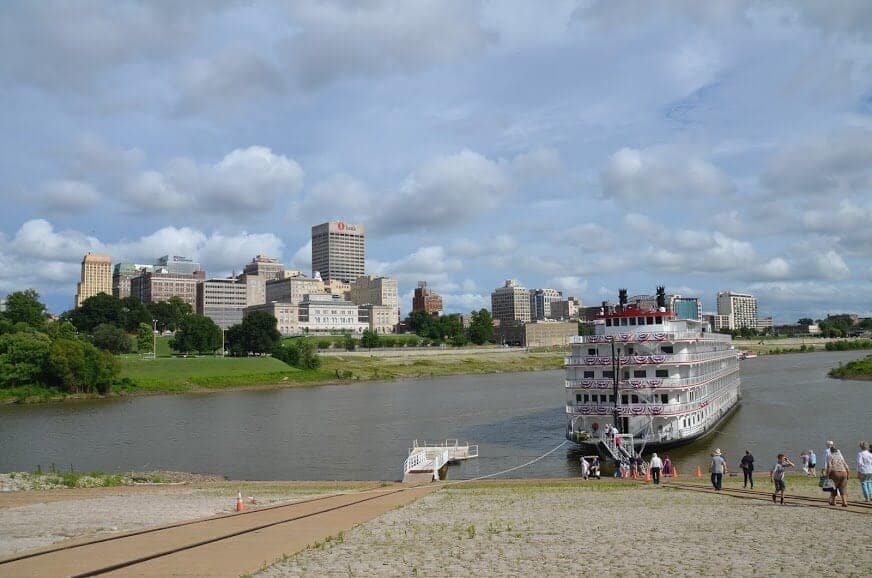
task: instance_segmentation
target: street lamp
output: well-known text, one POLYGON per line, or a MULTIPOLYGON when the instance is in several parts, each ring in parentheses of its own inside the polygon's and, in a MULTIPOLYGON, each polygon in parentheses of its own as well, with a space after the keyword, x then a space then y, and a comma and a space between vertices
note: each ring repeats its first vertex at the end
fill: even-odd
POLYGON ((158 320, 154 319, 153 320, 153 359, 156 359, 156 342, 157 326, 158 320))

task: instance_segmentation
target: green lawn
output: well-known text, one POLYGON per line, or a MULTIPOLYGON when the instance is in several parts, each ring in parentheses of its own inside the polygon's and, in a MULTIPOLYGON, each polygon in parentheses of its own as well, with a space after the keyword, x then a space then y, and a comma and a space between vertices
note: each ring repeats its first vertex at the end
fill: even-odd
POLYGON ((173 357, 143 358, 139 356, 126 356, 121 359, 121 377, 130 379, 136 384, 135 388, 125 388, 121 390, 167 391, 186 391, 199 388, 217 389, 229 387, 248 385, 278 384, 290 382, 308 383, 312 381, 323 380, 330 377, 319 371, 304 371, 291 367, 280 361, 270 357, 252 358, 191 357, 187 358, 173 357))

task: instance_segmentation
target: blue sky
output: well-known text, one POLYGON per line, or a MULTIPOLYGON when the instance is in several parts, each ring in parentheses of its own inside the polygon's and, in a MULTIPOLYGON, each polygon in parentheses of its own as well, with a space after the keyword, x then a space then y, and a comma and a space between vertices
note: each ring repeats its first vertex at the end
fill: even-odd
POLYGON ((198 257, 212 277, 227 275, 261 252, 308 271, 310 225, 338 218, 367 225, 367 272, 398 277, 406 313, 415 282, 426 279, 452 312, 488 306, 490 291, 512 277, 531 287, 554 287, 593 305, 626 287, 633 293, 653 292, 655 285, 700 298, 709 311, 719 290, 749 291, 759 296, 760 310, 782 322, 846 311, 872 313, 872 2, 630 1, 481 2, 444 0, 336 2, 118 2, 4 2, 0 8, 0 238, 0 293, 34 286, 56 312, 71 306, 82 255, 89 250, 140 262, 171 252, 198 257))

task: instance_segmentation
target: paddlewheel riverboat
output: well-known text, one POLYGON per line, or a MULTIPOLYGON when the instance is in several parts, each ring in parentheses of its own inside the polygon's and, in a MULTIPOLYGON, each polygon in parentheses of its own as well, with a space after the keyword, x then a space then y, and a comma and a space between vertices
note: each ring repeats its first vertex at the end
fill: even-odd
POLYGON ((665 288, 657 287, 656 308, 649 310, 627 305, 626 289, 619 292, 619 305, 613 307, 604 302, 602 312, 594 322, 594 335, 574 337, 571 342, 571 355, 565 359, 565 381, 567 424, 566 437, 580 446, 585 453, 597 452, 601 457, 619 462, 628 459, 636 452, 655 451, 687 443, 710 434, 739 405, 740 385, 738 357, 730 336, 711 332, 706 324, 694 319, 679 319, 666 306, 665 288))

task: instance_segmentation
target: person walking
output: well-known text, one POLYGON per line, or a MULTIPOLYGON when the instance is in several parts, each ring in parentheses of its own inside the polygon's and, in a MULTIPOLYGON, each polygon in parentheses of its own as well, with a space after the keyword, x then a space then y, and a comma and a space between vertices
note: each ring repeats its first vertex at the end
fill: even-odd
POLYGON ((817 459, 816 455, 813 450, 809 449, 809 469, 811 477, 816 475, 817 459))
POLYGON ((802 469, 805 474, 809 476, 809 456, 807 451, 803 451, 800 456, 802 461, 802 469))
MULTIPOLYGON (((826 468, 826 475, 832 482, 841 497, 842 506, 847 508, 846 494, 850 470, 844 457, 834 444, 833 444, 827 457, 826 468)), ((835 496, 832 496, 829 502, 830 505, 835 505, 835 496)))
POLYGON ((581 471, 581 476, 583 480, 587 480, 589 476, 590 471, 590 467, 588 462, 585 457, 581 457, 580 461, 581 471))
POLYGON ((652 480, 655 485, 659 485, 660 481, 660 476, 663 465, 663 461, 659 458, 657 453, 653 453, 651 458, 649 467, 650 467, 651 476, 652 480))
POLYGON ((672 477, 673 473, 673 467, 672 462, 668 454, 663 458, 663 462, 662 471, 663 475, 672 477))
POLYGON ((866 502, 872 501, 872 451, 870 451, 870 443, 863 441, 860 445, 860 451, 857 456, 857 470, 863 496, 866 502))
POLYGON ((786 487, 786 469, 796 466, 785 454, 778 454, 776 463, 770 472, 770 481, 774 484, 775 490, 771 497, 774 504, 780 492, 780 504, 784 505, 784 494, 786 487))
POLYGON ((712 457, 709 469, 711 476, 711 482, 715 490, 718 491, 722 490, 723 477, 727 472, 726 460, 722 456, 720 448, 716 448, 711 457, 712 457))
POLYGON ((743 472, 743 487, 747 488, 749 484, 752 490, 754 487, 753 476, 754 462, 754 458, 749 449, 746 449, 745 454, 741 459, 740 466, 743 472))

